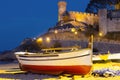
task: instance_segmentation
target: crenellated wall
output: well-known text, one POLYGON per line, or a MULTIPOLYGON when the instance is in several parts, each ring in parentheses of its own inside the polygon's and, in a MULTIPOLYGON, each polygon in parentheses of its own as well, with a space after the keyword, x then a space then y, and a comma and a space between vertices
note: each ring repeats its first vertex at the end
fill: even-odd
POLYGON ((119 4, 120 6, 120 2, 117 6, 116 4, 116 9, 118 10, 113 10, 107 11, 109 10, 103 9, 99 10, 98 14, 88 13, 83 12, 71 11, 67 12, 66 6, 67 8, 67 3, 64 1, 60 1, 58 4, 58 21, 62 21, 66 22, 72 19, 73 20, 83 22, 89 25, 94 25, 99 24, 99 32, 103 34, 101 35, 105 35, 109 32, 119 32, 120 30, 120 11, 118 7, 120 7, 119 4))
POLYGON ((89 25, 93 25, 98 23, 98 15, 96 14, 94 14, 90 13, 92 14, 83 12, 72 11, 69 11, 67 15, 67 7, 66 9, 67 5, 67 2, 63 1, 59 1, 58 4, 58 21, 63 21, 61 20, 65 21, 70 19, 82 22, 87 23, 89 25))
POLYGON ((84 22, 88 24, 93 25, 96 23, 98 23, 98 15, 89 13, 81 12, 70 11, 69 14, 70 14, 70 18, 74 20, 81 21, 79 22, 84 22))

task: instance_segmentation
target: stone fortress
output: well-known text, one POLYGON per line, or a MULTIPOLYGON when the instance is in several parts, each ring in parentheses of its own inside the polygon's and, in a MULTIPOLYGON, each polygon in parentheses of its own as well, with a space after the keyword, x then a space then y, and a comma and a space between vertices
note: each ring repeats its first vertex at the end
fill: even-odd
POLYGON ((98 14, 87 13, 83 12, 69 11, 69 13, 66 9, 67 3, 63 1, 59 1, 61 2, 58 2, 58 23, 53 27, 49 29, 48 33, 47 33, 42 36, 41 36, 44 40, 46 37, 50 37, 51 41, 52 41, 50 45, 50 42, 49 44, 44 42, 44 45, 48 45, 49 46, 55 43, 55 41, 56 41, 60 42, 62 46, 66 47, 78 45, 79 46, 81 46, 81 48, 86 48, 87 46, 88 41, 88 37, 85 36, 85 32, 88 32, 89 34, 89 31, 78 31, 78 32, 77 36, 75 33, 71 32, 71 28, 81 28, 81 27, 83 23, 88 24, 83 26, 91 27, 90 25, 94 26, 96 24, 100 25, 95 27, 98 27, 99 29, 99 31, 97 29, 97 33, 94 33, 99 36, 95 37, 94 38, 94 48, 98 50, 100 52, 106 53, 109 50, 112 54, 113 52, 115 53, 120 52, 120 41, 116 40, 113 40, 102 37, 98 35, 99 32, 102 33, 102 35, 106 35, 109 32, 115 32, 120 31, 120 24, 119 19, 120 19, 119 15, 120 16, 119 10, 113 10, 109 11, 105 9, 99 10, 98 14), (57 32, 58 30, 59 34, 57 32))
POLYGON ((93 26, 98 25, 99 33, 100 33, 104 36, 105 35, 109 32, 120 32, 120 10, 119 6, 120 8, 120 3, 116 5, 115 6, 115 10, 111 10, 109 11, 105 9, 102 9, 98 11, 98 14, 88 13, 83 12, 69 11, 68 13, 67 8, 67 3, 64 1, 59 1, 58 4, 58 23, 56 29, 55 27, 50 29, 49 32, 54 32, 54 30, 58 29, 58 31, 69 31, 71 27, 66 27, 67 25, 64 24, 67 24, 69 23, 73 25, 73 27, 74 27, 78 26, 76 27, 81 28, 81 26, 87 26, 82 23, 84 23, 88 25, 88 26, 91 25, 93 26), (65 25, 66 26, 62 26, 64 25, 65 25))
POLYGON ((104 35, 105 35, 109 32, 120 32, 120 10, 119 9, 117 10, 111 10, 109 11, 105 9, 101 9, 103 10, 99 10, 98 14, 99 16, 99 31, 104 35))
POLYGON ((88 13, 78 12, 72 11, 66 12, 67 10, 66 11, 67 3, 63 1, 59 1, 61 2, 58 2, 58 21, 62 21, 63 19, 63 21, 69 18, 69 19, 78 21, 86 23, 92 25, 98 22, 98 16, 96 14, 92 14, 88 13), (67 14, 65 13, 70 14, 68 16, 64 14, 67 14))
MULTIPOLYGON (((73 25, 75 28, 77 27, 81 28, 79 27, 86 26, 82 23, 84 23, 88 25, 93 25, 98 24, 98 15, 96 14, 82 12, 70 11, 68 13, 67 8, 67 3, 65 1, 61 1, 59 2, 58 3, 58 22, 60 25, 61 26, 69 23, 73 25)), ((64 29, 62 30, 59 29, 58 31, 69 31, 71 27, 69 28, 65 28, 66 27, 64 26, 65 27, 60 29, 64 29)), ((54 30, 55 28, 51 29, 50 28, 49 32, 54 32, 54 30)))
POLYGON ((70 14, 71 19, 75 20, 86 23, 90 25, 94 25, 94 24, 98 23, 98 16, 95 14, 89 13, 77 12, 71 11, 69 12, 70 14))

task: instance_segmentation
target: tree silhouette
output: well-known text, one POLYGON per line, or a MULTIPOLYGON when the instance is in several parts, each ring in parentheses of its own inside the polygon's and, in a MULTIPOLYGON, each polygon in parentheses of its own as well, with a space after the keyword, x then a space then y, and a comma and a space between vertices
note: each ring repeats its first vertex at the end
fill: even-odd
POLYGON ((86 12, 91 13, 97 13, 99 9, 103 9, 106 8, 108 10, 113 10, 114 8, 114 6, 112 6, 120 2, 120 0, 90 0, 89 4, 87 5, 86 12))
POLYGON ((36 41, 31 38, 26 38, 26 39, 22 41, 21 45, 16 48, 17 49, 19 49, 19 51, 23 51, 34 52, 40 52, 41 50, 41 46, 36 43, 36 41))

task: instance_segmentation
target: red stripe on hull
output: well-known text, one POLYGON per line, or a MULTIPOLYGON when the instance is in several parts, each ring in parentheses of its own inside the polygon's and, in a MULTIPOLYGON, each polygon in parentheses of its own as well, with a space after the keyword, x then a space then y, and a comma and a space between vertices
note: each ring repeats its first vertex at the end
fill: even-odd
POLYGON ((79 74, 84 75, 89 73, 91 69, 92 66, 81 65, 79 66, 42 66, 28 65, 22 65, 21 67, 23 71, 28 71, 36 73, 43 73, 47 74, 45 73, 50 74, 59 74, 63 73, 74 74, 79 74))

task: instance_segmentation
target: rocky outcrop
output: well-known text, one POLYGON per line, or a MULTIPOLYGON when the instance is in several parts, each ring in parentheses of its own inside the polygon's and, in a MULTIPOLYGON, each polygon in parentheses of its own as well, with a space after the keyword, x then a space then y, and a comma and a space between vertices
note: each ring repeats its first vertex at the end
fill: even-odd
POLYGON ((16 58, 13 51, 11 50, 7 51, 5 51, 0 54, 0 61, 12 61, 16 59, 16 58))

